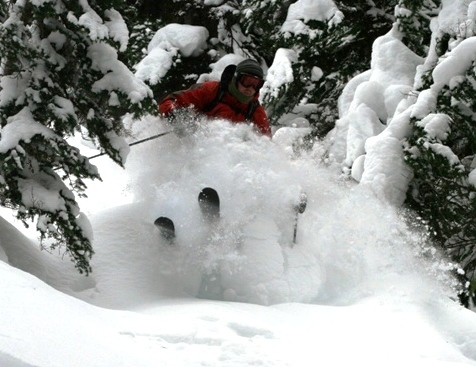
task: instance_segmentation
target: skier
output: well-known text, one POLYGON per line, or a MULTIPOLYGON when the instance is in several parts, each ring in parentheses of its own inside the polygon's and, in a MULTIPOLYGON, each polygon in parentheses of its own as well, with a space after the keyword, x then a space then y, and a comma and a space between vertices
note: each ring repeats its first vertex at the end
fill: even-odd
POLYGON ((235 123, 242 123, 251 122, 260 134, 271 137, 271 131, 267 115, 264 109, 258 101, 259 91, 264 83, 264 73, 259 63, 251 59, 247 59, 236 65, 227 65, 221 77, 221 81, 210 81, 194 85, 186 90, 172 93, 163 99, 159 104, 158 109, 161 114, 168 117, 173 124, 177 113, 180 117, 180 109, 191 107, 196 113, 202 113, 210 117, 223 118, 235 123))

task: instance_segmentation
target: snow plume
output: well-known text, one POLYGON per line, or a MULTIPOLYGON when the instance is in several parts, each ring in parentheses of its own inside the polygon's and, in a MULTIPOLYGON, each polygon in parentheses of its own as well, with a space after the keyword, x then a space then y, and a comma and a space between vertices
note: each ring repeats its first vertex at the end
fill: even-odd
POLYGON ((374 193, 365 186, 357 186, 349 192, 343 187, 334 187, 332 193, 325 193, 330 197, 339 197, 338 201, 319 198, 319 211, 325 211, 325 215, 315 212, 310 214, 302 226, 309 226, 310 232, 306 232, 306 237, 302 239, 306 244, 310 241, 319 248, 320 260, 325 266, 326 281, 322 286, 317 299, 318 303, 340 304, 350 304, 368 297, 381 296, 386 300, 395 297, 428 301, 433 297, 437 298, 441 295, 456 298, 459 285, 451 272, 455 270, 456 266, 437 253, 429 241, 424 226, 418 226, 418 220, 398 211, 391 205, 376 198, 374 193), (393 296, 385 295, 390 288, 393 296))
MULTIPOLYGON (((337 172, 318 166, 312 157, 292 158, 287 154, 288 150, 265 137, 257 136, 248 125, 232 126, 224 121, 203 121, 199 130, 195 135, 178 139, 173 133, 133 148, 127 163, 128 181, 124 189, 134 196, 120 208, 116 198, 111 205, 115 208, 94 214, 91 218, 95 232, 95 256, 92 261, 95 286, 81 293, 80 297, 97 305, 116 308, 132 308, 153 300, 171 297, 195 297, 269 305, 286 302, 349 304, 392 287, 401 294, 418 294, 422 287, 431 292, 454 296, 452 278, 430 279, 431 261, 418 260, 416 256, 423 244, 419 236, 408 228, 403 218, 389 205, 379 200, 363 187, 349 190, 345 182, 336 183, 337 172), (207 186, 215 188, 221 196, 221 219, 216 223, 203 221, 197 202, 198 191, 207 186), (171 217, 176 227, 176 237, 173 246, 162 238, 152 223, 159 216, 171 217), (304 213, 298 215, 297 240, 293 244, 293 234, 296 215, 294 208, 303 192, 308 196, 308 206, 304 213), (132 288, 135 295, 123 291, 132 288)), ((154 117, 134 124, 136 138, 144 137, 154 129, 165 132, 169 128, 154 117)))

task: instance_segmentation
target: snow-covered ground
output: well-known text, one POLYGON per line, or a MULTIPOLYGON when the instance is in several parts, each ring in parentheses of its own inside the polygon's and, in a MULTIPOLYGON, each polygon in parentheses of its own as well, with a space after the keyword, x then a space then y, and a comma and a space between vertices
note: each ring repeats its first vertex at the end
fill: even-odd
MULTIPOLYGON (((297 157, 290 144, 290 135, 299 136, 299 130, 279 130, 272 141, 256 135, 246 126, 232 127, 220 121, 206 123, 195 135, 179 139, 172 134, 132 147, 125 170, 113 166, 105 156, 93 160, 103 174, 104 183, 92 183, 89 198, 80 202, 95 230, 93 273, 88 277, 78 275, 67 258, 39 251, 37 243, 2 219, 1 260, 0 365, 5 367, 144 366, 340 366, 355 365, 378 366, 476 366, 476 313, 458 306, 449 263, 434 253, 415 223, 405 224, 405 215, 366 190, 340 178, 340 167, 320 163, 323 146, 297 157), (218 223, 203 222, 197 202, 198 192, 207 185, 216 188, 221 195, 222 217, 218 223), (160 215, 171 216, 178 228, 174 245, 167 244, 152 223, 160 215), (293 245, 294 207, 303 191, 308 195, 307 211, 299 215, 297 241, 293 245)), ((141 121, 134 126, 136 139, 166 130, 170 127, 153 118, 141 121)))

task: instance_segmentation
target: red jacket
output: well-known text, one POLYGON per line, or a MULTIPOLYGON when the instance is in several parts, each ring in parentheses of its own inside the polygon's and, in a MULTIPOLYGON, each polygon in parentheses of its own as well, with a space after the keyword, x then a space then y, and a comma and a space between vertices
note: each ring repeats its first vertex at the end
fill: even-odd
MULTIPOLYGON (((216 81, 209 81, 178 93, 167 96, 158 106, 159 112, 166 116, 176 108, 186 107, 192 104, 197 112, 201 112, 213 101, 219 90, 220 83, 216 81)), ((241 123, 245 122, 245 116, 248 110, 248 104, 239 102, 232 94, 226 91, 224 95, 214 108, 204 113, 210 117, 224 118, 234 123, 241 123)), ((262 106, 259 103, 252 117, 252 122, 261 133, 271 137, 271 131, 266 113, 262 106)), ((254 100, 258 100, 258 94, 256 94, 254 100)))

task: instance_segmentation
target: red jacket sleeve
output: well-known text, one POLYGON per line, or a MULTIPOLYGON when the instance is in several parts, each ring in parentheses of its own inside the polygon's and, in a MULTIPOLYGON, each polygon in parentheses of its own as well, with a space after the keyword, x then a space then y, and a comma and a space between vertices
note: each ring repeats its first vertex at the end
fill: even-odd
POLYGON ((193 106, 197 112, 201 111, 210 103, 211 103, 218 92, 219 82, 214 82, 212 81, 194 85, 186 90, 173 93, 160 102, 158 108, 159 112, 165 115, 167 115, 176 108, 181 108, 193 106))
POLYGON ((167 97, 159 103, 158 108, 159 113, 165 115, 165 116, 169 115, 172 110, 176 107, 173 99, 171 98, 167 97))
POLYGON ((271 137, 271 130, 268 119, 267 115, 264 108, 260 105, 259 105, 253 115, 253 122, 254 124, 262 134, 271 137))

